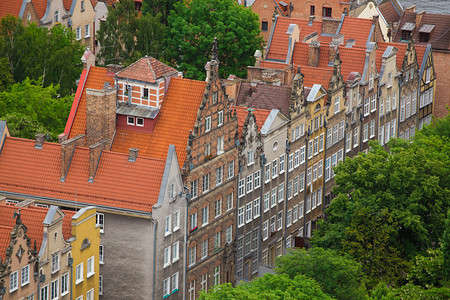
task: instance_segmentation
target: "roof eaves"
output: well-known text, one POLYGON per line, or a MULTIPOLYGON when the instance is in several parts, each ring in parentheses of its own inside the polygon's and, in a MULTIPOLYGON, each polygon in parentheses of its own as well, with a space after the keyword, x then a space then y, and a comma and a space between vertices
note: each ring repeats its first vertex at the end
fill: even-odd
POLYGON ((279 110, 277 109, 272 109, 269 115, 264 123, 264 124, 261 129, 261 134, 266 135, 269 131, 270 128, 272 124, 279 112, 279 110))
POLYGON ((274 21, 272 25, 271 31, 270 32, 268 41, 267 46, 267 51, 265 59, 267 59, 268 54, 270 51, 271 44, 272 40, 276 25, 277 25, 278 16, 276 16, 274 21))
MULTIPOLYGON (((422 59, 422 63, 419 72, 419 78, 422 78, 423 74, 424 73, 427 60, 426 58, 428 57, 431 51, 431 44, 427 44, 426 51, 425 49, 424 57, 422 59)), ((0 152, 1 154, 1 149, 0 152)))
POLYGON ((26 5, 28 2, 28 0, 23 0, 22 3, 21 8, 19 13, 19 17, 23 19, 23 17, 25 10, 26 5))
POLYGON ((44 225, 51 225, 52 222, 58 209, 58 207, 54 205, 51 205, 49 209, 43 222, 44 225))
POLYGON ((77 114, 79 104, 84 90, 87 79, 89 74, 90 66, 89 66, 87 70, 83 70, 81 75, 80 80, 75 96, 73 104, 71 110, 69 114, 68 123, 67 121, 66 126, 64 132, 65 134, 69 135, 75 118, 76 112, 77 114), (80 83, 82 83, 81 85, 80 87, 80 83))
POLYGON ((173 157, 175 150, 175 146, 173 145, 169 145, 166 162, 165 165, 163 174, 160 185, 160 190, 157 202, 154 206, 155 207, 160 207, 162 204, 164 200, 166 188, 168 183, 170 172, 172 164, 173 157))
POLYGON ((375 29, 375 24, 372 24, 370 32, 368 36, 368 38, 366 42, 366 45, 364 46, 368 47, 368 45, 370 42, 375 29))

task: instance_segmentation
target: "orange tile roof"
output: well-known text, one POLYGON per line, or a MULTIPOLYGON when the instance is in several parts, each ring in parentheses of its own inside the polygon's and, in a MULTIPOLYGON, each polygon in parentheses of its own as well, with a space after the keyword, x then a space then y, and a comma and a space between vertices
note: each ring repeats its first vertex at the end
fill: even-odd
POLYGON ((175 145, 180 167, 182 167, 186 158, 186 150, 189 131, 193 129, 197 115, 198 110, 205 90, 206 82, 177 78, 173 77, 170 82, 169 88, 158 116, 156 124, 152 134, 122 130, 117 130, 115 138, 111 150, 119 152, 128 153, 130 147, 139 148, 139 153, 143 155, 153 157, 165 159, 170 144, 175 145))
POLYGON ((0 257, 3 261, 5 259, 5 255, 6 249, 9 245, 10 241, 10 234, 12 230, 12 227, 0 225, 0 257))
MULTIPOLYGON (((376 60, 376 64, 379 71, 381 66, 382 60, 382 56, 388 46, 392 46, 398 49, 396 58, 397 66, 399 70, 402 68, 403 63, 405 54, 407 50, 407 43, 395 42, 378 42, 377 44, 378 46, 376 60), (377 54, 379 50, 380 54, 377 54)), ((416 51, 417 58, 418 68, 420 68, 426 49, 426 44, 415 44, 414 47, 416 51)))
POLYGON ((126 68, 116 74, 117 77, 137 80, 145 82, 150 82, 154 83, 157 79, 162 77, 167 74, 177 72, 177 70, 163 63, 152 57, 147 57, 147 56, 140 59, 126 68))
POLYGON ((317 68, 305 66, 301 66, 301 73, 305 75, 304 76, 303 82, 305 87, 313 87, 314 84, 319 84, 323 86, 327 91, 328 89, 330 80, 332 76, 333 72, 333 68, 317 68))
POLYGON ((17 138, 7 137, 0 155, 0 173, 3 177, 9 179, 0 181, 0 191, 4 191, 72 201, 76 207, 76 202, 80 202, 84 205, 105 206, 146 212, 150 212, 158 197, 165 164, 165 160, 139 156, 135 163, 128 162, 128 155, 109 151, 103 151, 93 183, 88 183, 89 171, 89 149, 76 146, 65 182, 60 182, 61 154, 61 145, 45 142, 42 149, 34 149, 35 141, 17 138), (126 174, 133 174, 133 178, 128 178, 126 174), (153 176, 147 176, 150 169, 153 176))
POLYGON ((105 82, 109 82, 111 86, 114 86, 114 81, 113 74, 108 74, 106 68, 91 66, 89 71, 83 70, 71 110, 64 133, 68 134, 69 139, 80 134, 85 134, 86 126, 86 88, 98 89, 102 89, 105 82))
POLYGON ((292 18, 279 17, 276 24, 272 38, 268 55, 267 56, 268 59, 280 59, 284 61, 286 60, 289 38, 286 33, 290 24, 297 24, 300 29, 300 41, 303 41, 304 37, 316 31, 320 36, 322 29, 322 22, 318 21, 314 21, 312 26, 308 26, 309 20, 304 20, 292 18))
MULTIPOLYGON (((231 107, 236 110, 237 115, 238 127, 238 131, 240 137, 241 135, 245 121, 246 118, 248 114, 248 107, 236 106, 231 107)), ((260 131, 271 111, 272 110, 260 109, 253 109, 253 112, 252 112, 255 116, 256 122, 257 128, 258 126, 258 131, 260 131)))
POLYGON ((63 0, 63 4, 66 11, 69 12, 72 4, 73 0, 63 0))
POLYGON ((349 48, 341 46, 339 49, 340 54, 340 58, 342 62, 341 67, 341 73, 343 76, 344 83, 347 80, 348 76, 351 72, 358 72, 361 74, 363 73, 365 61, 365 57, 366 53, 364 48, 349 48))
POLYGON ((39 18, 42 19, 44 16, 47 9, 47 1, 49 0, 32 0, 33 5, 36 11, 39 18))
POLYGON ((349 39, 355 39, 355 47, 366 48, 365 46, 367 42, 372 26, 372 19, 364 19, 352 17, 345 17, 343 24, 339 33, 344 35, 344 40, 346 41, 349 39))
POLYGON ((260 67, 263 68, 280 69, 285 69, 288 65, 289 64, 276 62, 268 61, 261 61, 260 63, 260 67))
POLYGON ((15 17, 19 17, 20 9, 21 11, 22 1, 14 0, 4 0, 0 1, 0 19, 6 16, 7 15, 11 15, 15 17))
MULTIPOLYGON (((14 212, 20 209, 22 222, 28 228, 27 235, 31 240, 31 247, 34 247, 34 241, 36 241, 37 250, 39 251, 42 243, 43 231, 44 226, 43 223, 47 214, 49 209, 35 206, 23 207, 19 207, 8 205, 0 205, 0 226, 4 228, 9 228, 9 233, 11 233, 17 219, 13 219, 14 212)), ((63 235, 65 240, 67 240, 72 236, 71 231, 71 218, 77 212, 64 210, 65 215, 63 219, 63 235)), ((0 234, 0 245, 4 244, 9 245, 10 238, 8 235, 8 242, 4 241, 2 236, 0 234)), ((4 248, 0 247, 0 255, 4 255, 4 248)))

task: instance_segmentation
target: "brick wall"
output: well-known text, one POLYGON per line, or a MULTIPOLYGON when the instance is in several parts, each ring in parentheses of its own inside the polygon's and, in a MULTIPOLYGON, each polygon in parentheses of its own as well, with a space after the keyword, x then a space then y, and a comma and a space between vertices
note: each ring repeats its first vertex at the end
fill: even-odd
POLYGON ((111 142, 115 131, 116 115, 116 109, 115 90, 109 87, 102 90, 86 89, 86 144, 89 146, 106 138, 111 142))
POLYGON ((434 111, 433 113, 435 117, 442 118, 448 114, 447 106, 450 106, 450 88, 448 88, 448 81, 450 78, 450 57, 449 53, 433 50, 433 62, 437 79, 435 85, 435 97, 433 105, 434 105, 434 111))

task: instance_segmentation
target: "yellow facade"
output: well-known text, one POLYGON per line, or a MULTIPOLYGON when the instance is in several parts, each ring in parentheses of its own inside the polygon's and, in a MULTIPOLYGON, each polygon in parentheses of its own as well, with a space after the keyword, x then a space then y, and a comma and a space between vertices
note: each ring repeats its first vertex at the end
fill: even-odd
POLYGON ((100 276, 99 261, 100 233, 100 228, 96 226, 96 208, 92 207, 86 207, 77 212, 72 218, 72 234, 73 240, 71 243, 72 248, 71 253, 73 261, 72 264, 72 299, 82 299, 84 300, 99 299, 99 274, 100 276))

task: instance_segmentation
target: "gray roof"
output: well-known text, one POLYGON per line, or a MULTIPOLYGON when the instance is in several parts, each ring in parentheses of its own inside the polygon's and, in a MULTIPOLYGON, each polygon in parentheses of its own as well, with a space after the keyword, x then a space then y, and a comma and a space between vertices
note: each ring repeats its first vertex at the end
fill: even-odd
POLYGON ((314 102, 317 94, 322 86, 318 84, 314 84, 310 92, 307 97, 307 101, 310 102, 314 102))
POLYGON ((405 30, 410 31, 414 30, 415 26, 415 25, 416 24, 407 22, 402 26, 401 30, 405 30))
POLYGON ((132 104, 129 106, 125 103, 122 102, 117 109, 117 114, 126 115, 145 118, 154 119, 155 119, 159 112, 159 109, 141 105, 132 104))

